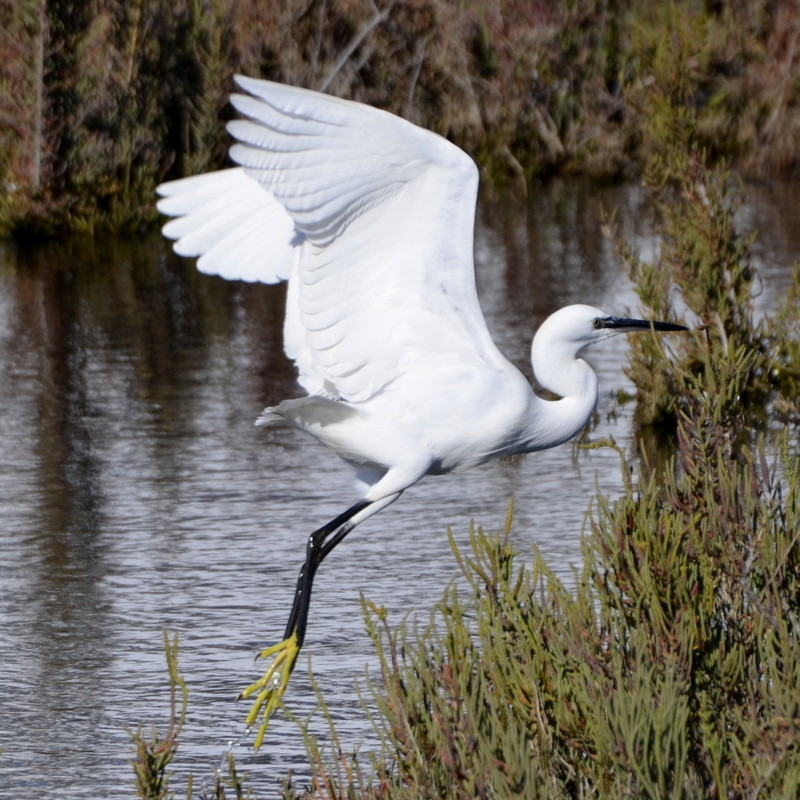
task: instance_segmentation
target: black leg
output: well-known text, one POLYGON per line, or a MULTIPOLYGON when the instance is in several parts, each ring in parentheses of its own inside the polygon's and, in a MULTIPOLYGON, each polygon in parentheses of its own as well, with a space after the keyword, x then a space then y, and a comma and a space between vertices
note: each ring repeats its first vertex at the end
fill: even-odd
POLYGON ((299 574, 294 601, 287 625, 284 640, 265 649, 261 654, 262 659, 272 657, 272 662, 263 677, 244 690, 240 696, 240 700, 258 694, 246 720, 247 727, 255 724, 261 714, 261 720, 254 746, 257 750, 262 742, 271 716, 279 706, 304 640, 308 616, 313 583, 317 568, 328 555, 359 522, 384 508, 399 496, 400 492, 377 501, 361 501, 312 534, 308 540, 305 564, 299 574))
POLYGON ((341 542, 354 526, 350 521, 359 512, 370 505, 370 501, 362 500, 334 519, 310 535, 307 546, 306 560, 299 574, 294 601, 283 639, 289 639, 294 633, 298 648, 302 646, 306 629, 313 583, 317 568, 337 544, 341 542))

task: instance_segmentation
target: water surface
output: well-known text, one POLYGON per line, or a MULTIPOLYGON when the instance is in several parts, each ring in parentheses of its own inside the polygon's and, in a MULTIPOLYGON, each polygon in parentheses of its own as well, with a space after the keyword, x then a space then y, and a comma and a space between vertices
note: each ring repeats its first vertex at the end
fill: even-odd
MULTIPOLYGON (((192 263, 175 258, 156 234, 133 240, 82 240, 0 249, 0 748, 0 776, 15 798, 133 797, 129 728, 154 721, 163 731, 168 708, 161 630, 165 626, 181 636, 181 668, 192 693, 173 789, 187 768, 195 773, 197 787, 241 729, 246 709, 233 698, 258 675, 252 655, 282 634, 307 534, 354 502, 350 473, 332 454, 297 432, 254 429, 261 408, 301 393, 281 344, 283 288, 227 282, 197 274, 192 263)), ((373 741, 353 686, 375 662, 360 614, 359 592, 388 607, 395 622, 412 610, 426 617, 457 569, 444 534, 448 525, 466 546, 470 521, 494 529, 502 526, 509 497, 516 497, 513 542, 523 554, 538 546, 557 575, 570 583, 587 510, 595 491, 618 492, 618 460, 612 451, 578 452, 570 445, 459 475, 426 479, 385 512, 362 526, 326 561, 318 576, 305 650, 348 745, 373 741)), ((502 351, 529 376, 529 338, 548 313, 570 302, 587 302, 617 315, 636 308, 636 299, 601 229, 603 204, 642 247, 648 248, 648 206, 636 186, 598 191, 581 184, 559 183, 539 192, 528 204, 482 206, 479 215, 476 249, 479 294, 489 328, 502 351)), ((763 280, 759 306, 770 309, 789 283, 789 266, 800 252, 799 187, 765 183, 751 188, 742 220, 762 231, 755 250, 763 280)), ((273 796, 287 768, 305 773, 301 737, 291 722, 277 718, 258 756, 241 750, 238 761, 261 797, 273 796)), ((609 418, 614 391, 631 387, 624 376, 625 340, 619 336, 587 355, 600 375, 599 425, 592 436, 611 435, 628 444, 630 421, 623 415, 609 418)), ((314 707, 303 657, 286 700, 301 715, 314 707)))

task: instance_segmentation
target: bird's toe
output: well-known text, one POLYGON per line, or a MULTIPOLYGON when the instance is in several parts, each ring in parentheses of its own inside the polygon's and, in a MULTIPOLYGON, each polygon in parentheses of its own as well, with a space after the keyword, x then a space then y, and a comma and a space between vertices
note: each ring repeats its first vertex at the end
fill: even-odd
POLYGON ((246 725, 249 730, 261 715, 261 721, 254 745, 255 750, 261 746, 272 714, 280 705, 290 677, 295 665, 300 648, 296 634, 292 634, 290 637, 266 649, 260 654, 261 658, 273 657, 272 662, 262 677, 244 690, 237 699, 246 699, 255 694, 256 698, 246 720, 246 725))

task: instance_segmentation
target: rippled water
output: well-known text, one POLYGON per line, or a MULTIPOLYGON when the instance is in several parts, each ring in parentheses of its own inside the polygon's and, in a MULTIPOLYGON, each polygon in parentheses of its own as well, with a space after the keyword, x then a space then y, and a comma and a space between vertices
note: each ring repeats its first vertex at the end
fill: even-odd
MULTIPOLYGON (((300 394, 281 348, 282 288, 239 284, 199 275, 153 235, 134 241, 77 241, 0 249, 0 780, 15 798, 133 797, 129 728, 153 721, 163 729, 168 707, 161 629, 180 631, 181 667, 192 693, 174 783, 190 768, 199 783, 221 759, 226 742, 240 734, 246 708, 233 699, 258 674, 252 655, 283 632, 307 534, 354 502, 350 473, 334 456, 297 432, 256 430, 252 423, 263 407, 300 394)), ((610 452, 577 452, 570 445, 458 476, 425 479, 388 510, 362 526, 326 561, 317 579, 306 650, 347 745, 373 741, 353 686, 375 660, 360 614, 359 592, 388 607, 395 622, 412 609, 425 617, 457 570, 444 533, 448 524, 466 545, 470 520, 490 528, 501 527, 509 497, 516 496, 514 543, 525 554, 537 545, 557 574, 569 582, 580 553, 580 531, 595 488, 614 493, 619 485, 617 458, 610 452)), ((599 191, 568 182, 544 189, 526 205, 481 207, 476 246, 479 293, 487 322, 499 346, 527 375, 530 336, 546 314, 569 302, 588 302, 615 314, 636 307, 635 298, 600 230, 602 204, 646 248, 648 211, 641 192, 632 187, 599 191)), ((743 219, 763 232, 755 247, 763 280, 761 307, 770 308, 789 282, 789 266, 800 252, 800 188, 766 183, 750 187, 743 219)), ((305 773, 301 737, 291 722, 277 718, 259 755, 240 750, 239 761, 260 796, 274 796, 278 781, 290 767, 305 773)), ((624 387, 625 338, 617 337, 588 355, 601 377, 598 434, 628 440, 628 419, 607 419, 611 393, 624 387)), ((306 714, 314 705, 303 658, 286 697, 291 709, 306 714)))

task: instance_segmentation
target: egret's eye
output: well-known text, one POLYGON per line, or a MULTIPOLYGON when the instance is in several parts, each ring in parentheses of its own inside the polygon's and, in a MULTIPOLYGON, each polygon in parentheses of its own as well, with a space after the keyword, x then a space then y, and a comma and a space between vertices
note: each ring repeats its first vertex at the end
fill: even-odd
POLYGON ((600 318, 594 318, 592 321, 592 325, 594 329, 597 329, 601 327, 601 322, 600 318))

